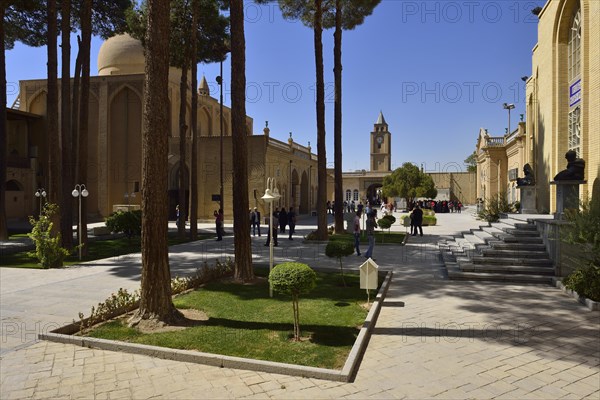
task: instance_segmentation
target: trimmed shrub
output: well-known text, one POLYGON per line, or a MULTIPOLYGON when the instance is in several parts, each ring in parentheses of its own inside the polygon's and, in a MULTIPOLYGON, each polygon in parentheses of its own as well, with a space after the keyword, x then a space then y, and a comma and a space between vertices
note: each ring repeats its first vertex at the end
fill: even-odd
POLYGON ((389 214, 384 216, 381 219, 389 220, 390 221, 390 225, 394 224, 396 222, 396 218, 393 215, 389 214))
POLYGON ((275 266, 269 275, 269 281, 273 290, 281 293, 288 294, 292 296, 294 319, 294 341, 300 341, 299 311, 299 307, 298 303, 300 294, 307 293, 311 291, 316 285, 316 274, 308 265, 300 263, 286 262, 275 266))
POLYGON ((433 215, 424 215, 423 217, 423 221, 422 225, 425 226, 432 226, 436 225, 437 221, 437 218, 433 215))
POLYGON ((391 220, 384 217, 377 220, 377 225, 382 229, 390 229, 390 228, 392 224, 391 220))
POLYGON ((132 211, 117 211, 106 218, 105 223, 112 233, 124 233, 129 239, 133 236, 141 236, 141 210, 134 210, 132 211))

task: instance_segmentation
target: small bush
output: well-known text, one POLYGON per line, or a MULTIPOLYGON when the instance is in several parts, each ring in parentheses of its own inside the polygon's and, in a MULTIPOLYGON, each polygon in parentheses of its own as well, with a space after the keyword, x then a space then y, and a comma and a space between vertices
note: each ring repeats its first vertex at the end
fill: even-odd
POLYGON ((37 258, 43 268, 56 268, 62 266, 64 258, 69 255, 69 251, 61 247, 61 236, 58 232, 53 235, 53 224, 52 220, 58 212, 59 208, 57 204, 47 203, 43 208, 41 215, 37 220, 32 216, 29 217, 29 222, 33 227, 32 232, 27 235, 35 242, 35 251, 27 253, 30 257, 37 258))
POLYGON ((486 199, 484 208, 478 213, 478 217, 490 223, 499 221, 501 213, 511 212, 511 208, 508 203, 506 193, 500 193, 486 199))
POLYGON ((511 209, 511 211, 516 213, 520 211, 521 205, 520 201, 516 201, 512 203, 510 207, 511 209))
POLYGON ((437 218, 433 215, 424 215, 423 217, 423 221, 422 225, 425 226, 435 226, 437 223, 437 218))
POLYGON ((381 219, 389 220, 390 221, 390 225, 394 224, 396 222, 396 218, 393 215, 389 214, 384 216, 381 219))
POLYGON ((141 210, 134 210, 132 211, 117 211, 106 218, 105 222, 107 227, 114 233, 124 233, 129 239, 133 236, 141 236, 141 210))
POLYGON ((392 224, 391 220, 390 220, 386 218, 380 218, 379 220, 378 218, 377 225, 382 229, 388 229, 390 228, 392 224))
POLYGON ((351 239, 342 238, 330 240, 327 244, 325 251, 325 254, 329 257, 334 258, 332 257, 339 258, 351 255, 354 253, 354 243, 352 237, 348 236, 351 239))
POLYGON ((594 301, 600 301, 600 267, 589 263, 587 266, 579 268, 563 280, 564 286, 578 293, 578 294, 594 301))
POLYGON ((298 303, 300 294, 307 293, 311 291, 316 285, 316 274, 308 265, 300 263, 286 262, 275 266, 269 275, 269 281, 274 291, 292 295, 294 319, 294 341, 300 341, 299 311, 299 307, 298 303))
POLYGON ((563 226, 561 230, 561 239, 568 243, 578 245, 580 265, 586 265, 579 268, 566 278, 563 282, 567 288, 573 290, 579 294, 595 301, 600 301, 600 198, 596 197, 592 199, 585 199, 581 204, 581 210, 568 210, 564 213, 569 224, 563 226))
POLYGON ((312 241, 316 241, 318 236, 317 237, 317 232, 316 230, 311 232, 305 236, 305 240, 312 241))

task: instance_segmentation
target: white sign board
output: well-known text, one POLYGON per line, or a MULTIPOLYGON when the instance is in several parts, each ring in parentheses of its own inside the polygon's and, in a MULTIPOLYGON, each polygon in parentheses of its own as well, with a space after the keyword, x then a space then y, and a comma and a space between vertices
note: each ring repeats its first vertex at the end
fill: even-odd
POLYGON ((360 271, 360 289, 377 289, 378 285, 378 266, 370 257, 359 267, 360 271))

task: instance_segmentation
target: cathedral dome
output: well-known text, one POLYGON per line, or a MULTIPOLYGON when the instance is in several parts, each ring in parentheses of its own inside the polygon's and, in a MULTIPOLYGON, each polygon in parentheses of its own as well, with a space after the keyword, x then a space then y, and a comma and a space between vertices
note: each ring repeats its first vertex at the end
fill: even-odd
POLYGON ((97 63, 99 75, 111 75, 134 74, 144 73, 145 60, 143 47, 140 41, 131 37, 127 34, 120 34, 112 37, 106 40, 102 45, 99 51, 97 63))

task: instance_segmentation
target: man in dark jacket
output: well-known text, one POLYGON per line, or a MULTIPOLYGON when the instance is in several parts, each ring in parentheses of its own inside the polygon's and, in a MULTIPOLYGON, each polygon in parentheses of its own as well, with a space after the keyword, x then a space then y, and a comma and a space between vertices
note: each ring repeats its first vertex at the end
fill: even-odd
POLYGON ((257 207, 254 207, 254 210, 251 215, 251 219, 252 231, 254 237, 258 232, 258 236, 261 236, 260 225, 260 221, 261 215, 259 211, 258 212, 257 207))
POLYGON ((296 220, 296 214, 293 207, 289 207, 289 211, 287 214, 287 221, 289 228, 289 240, 293 240, 292 236, 295 232, 296 220))
POLYGON ((417 234, 417 228, 420 232, 420 236, 423 236, 422 224, 423 220, 423 212, 421 208, 420 208, 418 204, 416 204, 414 210, 413 208, 412 217, 412 222, 414 226, 414 230, 412 236, 416 236, 417 234))

